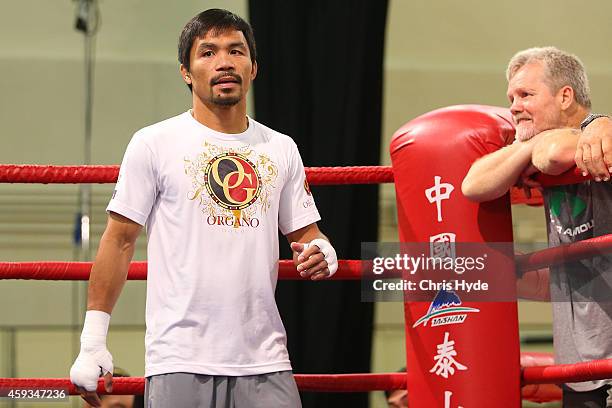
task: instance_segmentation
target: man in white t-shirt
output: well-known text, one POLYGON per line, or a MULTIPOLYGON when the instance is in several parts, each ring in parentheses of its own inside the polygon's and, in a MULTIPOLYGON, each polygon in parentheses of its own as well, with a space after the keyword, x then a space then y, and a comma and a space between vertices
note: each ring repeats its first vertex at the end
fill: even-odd
POLYGON ((85 400, 95 407, 101 404, 95 391, 99 376, 103 376, 108 391, 112 381, 112 358, 105 345, 111 312, 123 286, 136 239, 145 225, 148 239, 148 270, 146 320, 145 398, 149 407, 301 407, 286 347, 286 335, 274 299, 278 270, 278 229, 288 238, 300 276, 316 280, 329 277, 337 270, 336 252, 315 224, 320 218, 310 191, 298 149, 292 139, 266 127, 246 116, 246 95, 257 72, 255 42, 250 24, 227 10, 211 9, 197 15, 185 25, 179 40, 180 71, 192 94, 192 110, 140 130, 131 139, 122 162, 118 182, 107 209, 109 217, 90 277, 87 312, 81 337, 81 351, 70 371, 71 379, 85 400))

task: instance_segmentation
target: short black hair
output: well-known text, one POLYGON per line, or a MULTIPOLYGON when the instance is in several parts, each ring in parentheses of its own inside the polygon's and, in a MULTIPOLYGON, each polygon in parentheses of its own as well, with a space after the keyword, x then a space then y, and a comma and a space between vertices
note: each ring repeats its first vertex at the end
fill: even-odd
POLYGON ((237 15, 227 10, 221 9, 209 9, 200 13, 191 19, 185 26, 180 34, 178 48, 178 60, 189 72, 190 66, 190 53, 193 43, 196 38, 204 36, 211 31, 214 33, 220 33, 227 30, 232 30, 241 31, 246 39, 249 50, 251 62, 256 63, 256 46, 252 28, 249 23, 237 15))

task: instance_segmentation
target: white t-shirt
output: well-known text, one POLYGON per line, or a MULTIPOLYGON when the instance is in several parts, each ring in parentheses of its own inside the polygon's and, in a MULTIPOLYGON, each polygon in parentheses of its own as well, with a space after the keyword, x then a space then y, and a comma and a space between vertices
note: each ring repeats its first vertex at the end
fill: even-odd
POLYGON ((115 191, 107 209, 146 226, 148 239, 148 270, 145 343, 146 347, 145 376, 176 372, 233 376, 252 375, 292 369, 286 347, 286 335, 274 298, 278 272, 278 230, 287 234, 319 220, 319 215, 305 179, 305 172, 297 147, 291 138, 268 128, 249 118, 248 130, 240 134, 224 134, 205 127, 188 112, 137 131, 126 149, 115 191))

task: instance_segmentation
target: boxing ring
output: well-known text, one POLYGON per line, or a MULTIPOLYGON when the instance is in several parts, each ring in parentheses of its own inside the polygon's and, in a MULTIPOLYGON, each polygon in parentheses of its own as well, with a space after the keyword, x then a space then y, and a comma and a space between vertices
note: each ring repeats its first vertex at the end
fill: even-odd
MULTIPOLYGON (((612 359, 556 366, 548 353, 520 353, 516 300, 482 303, 464 302, 464 306, 477 306, 479 311, 460 323, 438 327, 413 324, 429 304, 404 301, 407 373, 385 373, 294 375, 300 391, 317 392, 361 392, 408 389, 410 407, 490 407, 491 395, 495 395, 496 406, 518 407, 521 399, 537 402, 560 400, 562 391, 554 384, 612 378, 612 359), (464 366, 443 378, 430 370, 432 356, 439 345, 441 333, 463 343, 463 350, 470 348, 478 351, 465 354, 461 361, 464 366), (496 361, 486 358, 497 350, 496 361)), ((507 109, 474 105, 465 105, 436 110, 412 120, 397 131, 391 144, 392 166, 317 167, 305 168, 310 185, 330 185, 396 183, 399 237, 401 242, 428 242, 432 235, 451 230, 460 238, 474 242, 513 242, 510 204, 542 205, 541 196, 527 197, 517 189, 493 202, 477 204, 468 201, 460 192, 461 181, 474 159, 505 145, 514 132, 507 109), (438 185, 437 193, 449 192, 447 197, 436 201, 436 195, 425 192, 438 185)), ((119 166, 68 166, 0 165, 0 183, 115 183, 119 172, 119 166)), ((572 244, 516 256, 499 274, 515 285, 515 269, 525 272, 572 260, 577 260, 612 251, 612 234, 572 244)), ((0 279, 67 280, 88 280, 92 262, 42 262, 0 262, 0 279)), ((71 395, 79 395, 68 378, 0 378, 0 388, 43 389, 67 389, 71 395)), ((338 270, 331 280, 360 280, 365 266, 363 260, 339 260, 338 270)), ((113 394, 143 395, 145 380, 141 377, 113 378, 113 394)), ((546 186, 575 183, 585 180, 578 172, 570 171, 558 177, 540 175, 539 181, 546 186)), ((280 260, 279 279, 301 280, 291 260, 280 260)), ((147 262, 131 262, 127 280, 146 280, 147 262)), ((104 385, 100 379, 97 392, 105 394, 104 385)))

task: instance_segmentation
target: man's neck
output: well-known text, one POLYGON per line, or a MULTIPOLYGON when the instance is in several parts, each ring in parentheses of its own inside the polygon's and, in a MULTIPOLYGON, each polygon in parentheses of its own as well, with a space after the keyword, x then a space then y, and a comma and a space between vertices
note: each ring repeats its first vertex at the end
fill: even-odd
POLYGON ((586 117, 590 112, 587 108, 577 105, 576 108, 569 112, 566 118, 566 126, 571 128, 580 129, 580 124, 586 117))
POLYGON ((246 115, 246 103, 242 101, 235 105, 231 106, 220 106, 214 105, 210 106, 198 101, 194 101, 192 112, 193 117, 199 122, 209 128, 222 133, 233 134, 243 133, 248 127, 248 121, 246 115))

